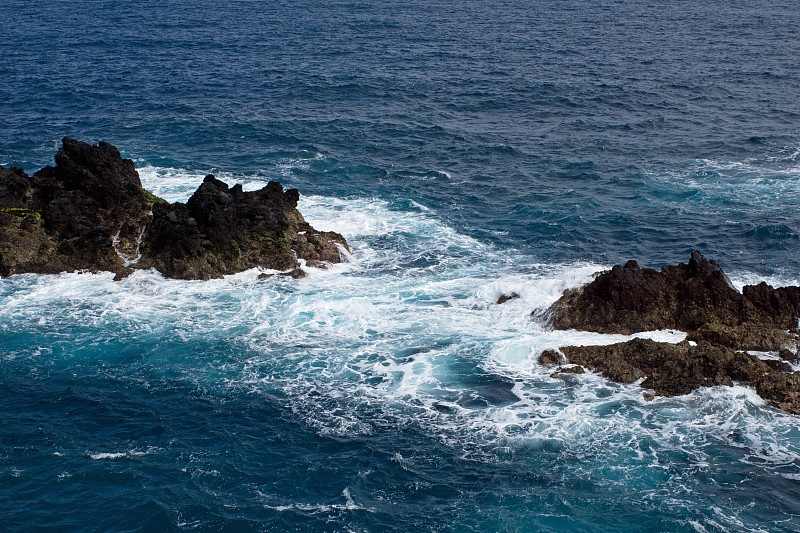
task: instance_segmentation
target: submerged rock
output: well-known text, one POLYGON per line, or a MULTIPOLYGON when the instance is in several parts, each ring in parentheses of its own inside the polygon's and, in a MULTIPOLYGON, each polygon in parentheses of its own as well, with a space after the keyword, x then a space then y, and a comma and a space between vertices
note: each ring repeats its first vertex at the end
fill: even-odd
MULTIPOLYGON (((613 267, 611 271, 600 273, 590 284, 566 292, 548 311, 553 328, 626 334, 663 329, 679 329, 687 332, 687 340, 677 345, 639 339, 608 346, 566 347, 561 350, 568 361, 598 371, 613 380, 628 383, 643 379, 642 386, 653 389, 656 394, 669 396, 683 394, 704 386, 740 384, 752 386, 760 395, 782 409, 796 413, 800 407, 800 377, 786 361, 763 361, 745 351, 771 351, 786 359, 796 360, 798 338, 796 329, 800 315, 800 287, 773 288, 765 283, 744 287, 742 292, 737 291, 719 266, 695 251, 688 263, 663 267, 661 271, 639 267, 635 261, 613 267)), ((560 364, 560 354, 544 352, 539 360, 542 365, 560 364)))
POLYGON ((560 367, 554 372, 549 376, 555 378, 562 378, 569 374, 584 374, 585 372, 583 367, 576 365, 574 366, 564 367, 560 367))
POLYGON ((132 161, 122 158, 115 146, 102 142, 94 146, 66 137, 56 157, 56 167, 46 167, 29 177, 19 169, 0 167, 0 276, 24 272, 55 273, 85 269, 113 271, 122 277, 134 268, 154 268, 168 277, 187 279, 210 279, 256 267, 290 271, 292 277, 302 277, 298 259, 305 259, 311 265, 343 261, 341 250, 347 250, 346 240, 338 233, 317 231, 306 222, 296 208, 300 193, 294 189, 284 191, 280 183, 272 182, 259 191, 244 192, 240 184, 231 187, 210 175, 186 203, 167 203, 143 189, 132 161))

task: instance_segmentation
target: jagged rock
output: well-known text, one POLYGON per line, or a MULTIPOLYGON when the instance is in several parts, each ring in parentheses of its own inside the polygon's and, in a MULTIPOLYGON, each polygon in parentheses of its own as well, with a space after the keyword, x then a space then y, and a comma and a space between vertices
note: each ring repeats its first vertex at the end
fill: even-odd
POLYGON ((168 277, 187 279, 209 279, 256 267, 285 270, 293 277, 302 277, 298 259, 306 259, 310 265, 342 261, 341 249, 348 250, 342 235, 331 232, 320 232, 311 227, 296 209, 299 193, 295 188, 284 192, 280 183, 272 182, 258 192, 244 192, 240 184, 231 187, 210 175, 186 203, 167 203, 143 189, 132 161, 122 158, 116 148, 104 141, 94 146, 65 137, 54 167, 46 167, 29 177, 19 169, 0 167, 0 276, 24 272, 55 273, 82 269, 114 271, 119 277, 131 272, 131 268, 155 268, 168 277))
POLYGON ((0 209, 11 209, 18 208, 29 205, 30 201, 31 190, 29 182, 30 178, 25 174, 23 170, 15 167, 5 168, 0 165, 0 209))
POLYGON ((306 272, 300 268, 296 268, 289 271, 280 272, 276 274, 270 273, 263 273, 258 275, 257 280, 266 280, 271 278, 277 275, 281 276, 290 277, 294 279, 301 279, 307 276, 306 272))
POLYGON ((290 277, 294 279, 301 279, 307 276, 306 272, 300 268, 296 268, 287 272, 283 272, 278 275, 290 277))
POLYGON ((796 329, 800 312, 800 287, 774 288, 764 283, 736 290, 718 265, 694 251, 688 264, 663 267, 661 271, 639 267, 635 261, 613 267, 611 271, 599 274, 592 282, 578 289, 568 291, 548 310, 554 328, 628 334, 656 329, 679 329, 687 332, 686 341, 675 345, 639 339, 608 346, 566 347, 561 350, 569 362, 591 368, 616 381, 631 383, 643 378, 642 386, 653 389, 656 394, 669 396, 687 393, 700 387, 738 383, 754 387, 761 396, 784 410, 800 413, 800 373, 793 373, 788 360, 796 362, 798 341, 796 329), (776 351, 784 360, 762 360, 743 351, 776 351))
POLYGON ((143 190, 132 161, 122 159, 117 149, 108 143, 101 142, 95 146, 65 137, 62 147, 55 156, 55 167, 47 166, 29 177, 18 169, 1 169, 0 176, 1 209, 0 214, 0 275, 5 276, 21 272, 53 273, 86 269, 120 272, 125 270, 125 262, 114 249, 115 238, 121 250, 134 250, 139 235, 147 223, 152 197, 143 190))
POLYGON ((577 329, 611 333, 631 334, 635 332, 670 328, 690 330, 712 320, 724 323, 739 322, 738 317, 745 313, 748 302, 734 288, 716 263, 705 259, 699 252, 693 252, 689 263, 663 267, 661 272, 641 267, 634 261, 614 266, 611 271, 600 274, 590 283, 578 289, 569 291, 551 307, 553 326, 557 329, 577 329))
POLYGON ((782 360, 787 361, 792 364, 796 365, 800 364, 800 357, 798 352, 794 352, 789 349, 783 348, 778 351, 778 355, 782 360))
POLYGON ((763 363, 767 365, 771 370, 786 373, 792 373, 793 371, 792 365, 783 360, 771 359, 762 359, 763 363))
POLYGON ((348 248, 342 235, 330 232, 318 232, 307 223, 296 208, 299 194, 294 188, 284 192, 280 183, 271 182, 259 191, 244 192, 239 184, 231 188, 210 174, 186 203, 154 205, 152 223, 141 246, 142 256, 137 266, 141 268, 155 268, 168 277, 187 279, 208 279, 257 267, 292 271, 291 277, 302 277, 297 258, 315 261, 341 262, 342 258, 338 245, 348 248))
POLYGON ((502 294, 498 299, 496 303, 499 305, 507 302, 511 300, 519 298, 520 296, 517 292, 513 292, 509 294, 502 294))
POLYGON ((551 324, 557 329, 575 329, 608 333, 632 334, 636 332, 663 329, 677 329, 694 333, 694 340, 704 340, 741 349, 767 349, 774 350, 793 345, 793 338, 777 331, 795 328, 800 314, 800 287, 788 287, 775 289, 765 284, 744 287, 741 293, 734 288, 720 267, 713 261, 708 260, 695 250, 688 264, 664 266, 660 272, 647 268, 640 268, 635 261, 613 267, 611 271, 600 274, 590 283, 580 288, 568 291, 550 307, 551 324))
POLYGON ((714 345, 724 346, 734 349, 743 350, 766 351, 789 350, 795 346, 795 336, 782 329, 746 322, 733 326, 725 325, 714 322, 704 324, 695 330, 688 332, 686 340, 698 342, 707 342, 714 345))
POLYGON ((796 400, 800 394, 800 374, 786 373, 787 367, 776 361, 763 361, 752 355, 725 347, 702 344, 692 346, 685 342, 675 345, 644 339, 634 339, 627 342, 604 346, 567 347, 562 350, 569 361, 592 369, 615 381, 631 383, 643 378, 642 387, 654 390, 657 395, 670 396, 685 394, 700 387, 723 385, 731 386, 733 382, 754 387, 760 396, 770 401, 776 406, 788 410, 796 409, 796 400))
POLYGON ((562 355, 558 352, 554 350, 549 349, 543 351, 540 355, 538 359, 539 364, 544 365, 553 365, 560 364, 563 359, 562 355))
MULTIPOLYGON (((677 345, 658 343, 648 339, 634 339, 627 342, 604 346, 568 347, 561 349, 569 362, 590 368, 615 381, 626 383, 632 383, 642 378, 646 378, 641 386, 654 389, 657 394, 670 396, 688 393, 698 387, 731 384, 728 368, 735 353, 731 349, 712 347, 708 345, 689 346, 688 343, 677 345)), ((757 361, 756 357, 743 354, 742 356, 757 361)))
POLYGON ((554 372, 549 376, 555 378, 559 378, 563 377, 568 374, 573 374, 577 375, 585 373, 583 367, 575 365, 575 366, 564 367, 560 367, 554 372))
POLYGON ((752 303, 764 314, 770 317, 777 327, 784 329, 798 329, 798 311, 800 307, 800 287, 794 286, 781 287, 776 289, 764 282, 754 285, 743 286, 742 295, 752 303))
POLYGON ((794 373, 772 372, 764 375, 758 382, 755 387, 758 394, 763 398, 768 399, 778 408, 796 415, 800 415, 800 374, 796 372, 794 373))

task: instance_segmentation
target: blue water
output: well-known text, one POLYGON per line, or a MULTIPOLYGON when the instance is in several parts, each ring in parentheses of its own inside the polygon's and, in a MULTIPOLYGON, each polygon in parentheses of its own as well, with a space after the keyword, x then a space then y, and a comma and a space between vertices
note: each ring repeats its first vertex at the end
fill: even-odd
MULTIPOLYGON (((800 425, 743 387, 704 389, 683 397, 645 401, 639 387, 615 384, 593 374, 555 378, 535 361, 541 350, 570 344, 616 342, 623 337, 550 331, 536 313, 599 270, 632 258, 649 267, 686 260, 694 247, 720 263, 738 285, 764 279, 776 285, 797 284, 800 274, 800 11, 792 1, 571 2, 261 1, 5 1, 0 4, 0 163, 34 171, 51 162, 63 136, 112 142, 135 162, 146 187, 169 200, 185 200, 209 172, 253 190, 273 179, 301 190, 301 210, 315 227, 342 232, 351 244, 353 260, 298 280, 257 280, 258 270, 208 282, 171 281, 146 271, 116 283, 110 274, 22 275, 0 280, 0 531, 795 531, 800 530, 800 425), (498 307, 496 297, 511 291, 521 297, 498 307)), ((676 341, 680 333, 660 332, 650 336, 676 341)))

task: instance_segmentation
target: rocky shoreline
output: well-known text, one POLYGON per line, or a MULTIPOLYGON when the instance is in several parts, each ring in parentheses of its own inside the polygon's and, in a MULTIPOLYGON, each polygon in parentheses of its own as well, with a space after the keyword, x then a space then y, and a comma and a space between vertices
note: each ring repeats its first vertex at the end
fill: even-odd
POLYGON ((687 338, 678 345, 641 339, 605 346, 568 346, 558 351, 548 350, 540 355, 539 362, 544 365, 559 365, 566 362, 588 368, 616 381, 629 384, 643 379, 641 386, 664 396, 680 395, 705 386, 741 384, 753 387, 760 396, 785 411, 800 415, 800 373, 793 371, 798 361, 800 302, 800 287, 773 288, 765 283, 746 286, 739 293, 717 264, 695 251, 687 264, 666 265, 659 271, 641 267, 634 261, 615 266, 609 271, 598 274, 593 281, 579 288, 568 291, 547 310, 548 321, 554 329, 571 329, 604 333, 632 334, 652 330, 675 329, 687 332, 687 338))
POLYGON ((20 169, 0 167, 0 277, 23 273, 58 273, 82 270, 115 272, 119 280, 137 269, 154 268, 167 277, 182 279, 211 279, 257 267, 281 270, 294 277, 303 277, 299 259, 316 268, 344 261, 348 248, 345 240, 339 233, 318 231, 308 224, 297 209, 299 193, 295 188, 284 191, 280 183, 273 181, 259 191, 244 192, 239 184, 232 187, 209 175, 186 203, 169 203, 144 189, 132 161, 122 158, 117 148, 103 141, 95 146, 66 137, 55 158, 55 166, 48 166, 29 176, 20 169))

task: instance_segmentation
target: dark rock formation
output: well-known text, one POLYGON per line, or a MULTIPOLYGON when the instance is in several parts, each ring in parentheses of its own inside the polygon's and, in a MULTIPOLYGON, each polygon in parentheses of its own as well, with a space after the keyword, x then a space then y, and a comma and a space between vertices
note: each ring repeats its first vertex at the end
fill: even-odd
POLYGON ((85 269, 111 271, 123 276, 135 268, 155 268, 166 276, 184 279, 209 279, 256 267, 292 270, 292 277, 301 277, 298 259, 304 259, 312 266, 341 261, 340 247, 348 249, 344 238, 333 232, 319 232, 306 223, 296 207, 300 195, 296 189, 285 191, 278 182, 272 182, 258 192, 243 192, 241 185, 231 187, 209 175, 186 204, 169 204, 144 190, 131 160, 122 159, 116 147, 101 141, 96 147, 66 137, 55 159, 56 167, 46 167, 29 177, 19 169, 0 167, 0 276, 26 272, 55 273, 85 269))
POLYGON ((511 300, 513 300, 519 298, 520 296, 517 292, 513 292, 509 294, 502 294, 498 299, 496 302, 498 305, 503 304, 511 300))
MULTIPOLYGON (((784 410, 800 414, 800 373, 791 373, 792 367, 785 361, 771 360, 765 361, 743 352, 748 350, 775 351, 784 359, 796 361, 798 338, 796 329, 800 315, 800 287, 775 288, 763 283, 736 291, 719 265, 694 251, 688 264, 664 266, 660 272, 640 267, 634 260, 600 274, 590 283, 578 289, 567 291, 549 310, 550 321, 556 329, 576 329, 606 333, 632 334, 637 332, 662 329, 678 329, 688 332, 686 341, 676 345, 639 339, 609 346, 567 347, 562 349, 564 357, 571 363, 591 368, 616 381, 631 383, 643 378, 642 386, 662 395, 680 395, 704 386, 730 385, 734 382, 754 387, 761 396, 784 410)), ((561 364, 561 355, 549 349, 538 358, 542 365, 561 364)))
POLYGON ((115 239, 119 250, 131 253, 135 250, 138 238, 146 224, 154 197, 144 190, 131 161, 122 159, 116 148, 102 141, 96 147, 66 137, 55 158, 56 166, 43 168, 30 178, 19 169, 0 169, 0 275, 5 276, 21 272, 53 273, 86 269, 120 272, 124 270, 124 260, 115 252, 115 239))
MULTIPOLYGON (((280 272, 277 275, 294 278, 295 279, 301 279, 307 276, 306 272, 300 268, 296 268, 290 271, 280 272)), ((266 280, 271 278, 277 274, 270 273, 263 273, 258 275, 257 280, 266 280)))
POLYGON ((582 366, 575 365, 575 366, 564 367, 560 367, 554 372, 549 376, 556 378, 562 378, 570 374, 584 374, 585 372, 582 366))
POLYGON ((564 358, 560 353, 552 349, 548 349, 543 351, 538 358, 538 362, 543 365, 555 365, 561 363, 564 358))
POLYGON ((794 286, 782 287, 775 289, 764 282, 754 285, 743 286, 742 295, 755 306, 763 316, 768 317, 778 327, 782 329, 798 329, 798 310, 800 310, 800 287, 794 286))
POLYGON ((297 269, 299 257, 315 264, 322 261, 338 262, 342 260, 338 244, 346 249, 346 242, 341 235, 330 232, 318 232, 307 223, 296 208, 300 193, 295 189, 284 191, 279 183, 271 182, 259 191, 244 192, 239 184, 231 188, 210 174, 185 205, 181 203, 154 205, 153 220, 141 247, 142 257, 137 266, 141 268, 155 268, 169 277, 185 279, 207 279, 258 267, 282 270, 297 269))
POLYGON ((778 361, 763 361, 755 356, 728 348, 704 343, 692 347, 687 341, 676 345, 644 339, 634 339, 628 342, 605 346, 567 347, 562 350, 569 361, 600 372, 612 380, 624 383, 632 383, 644 377, 641 387, 653 389, 656 394, 666 396, 686 394, 700 387, 739 384, 753 387, 761 397, 768 400, 776 406, 794 413, 800 413, 800 374, 785 372, 790 367, 778 365, 778 361))
POLYGON ((575 329, 605 333, 631 334, 636 332, 663 329, 677 329, 692 333, 692 340, 703 340, 736 348, 758 350, 773 350, 792 345, 792 341, 785 331, 797 327, 800 311, 800 287, 773 288, 765 283, 745 287, 741 293, 735 289, 719 266, 695 251, 687 264, 664 266, 660 272, 639 266, 635 261, 613 267, 611 271, 598 275, 594 281, 580 288, 568 291, 550 308, 551 323, 555 329, 575 329))

